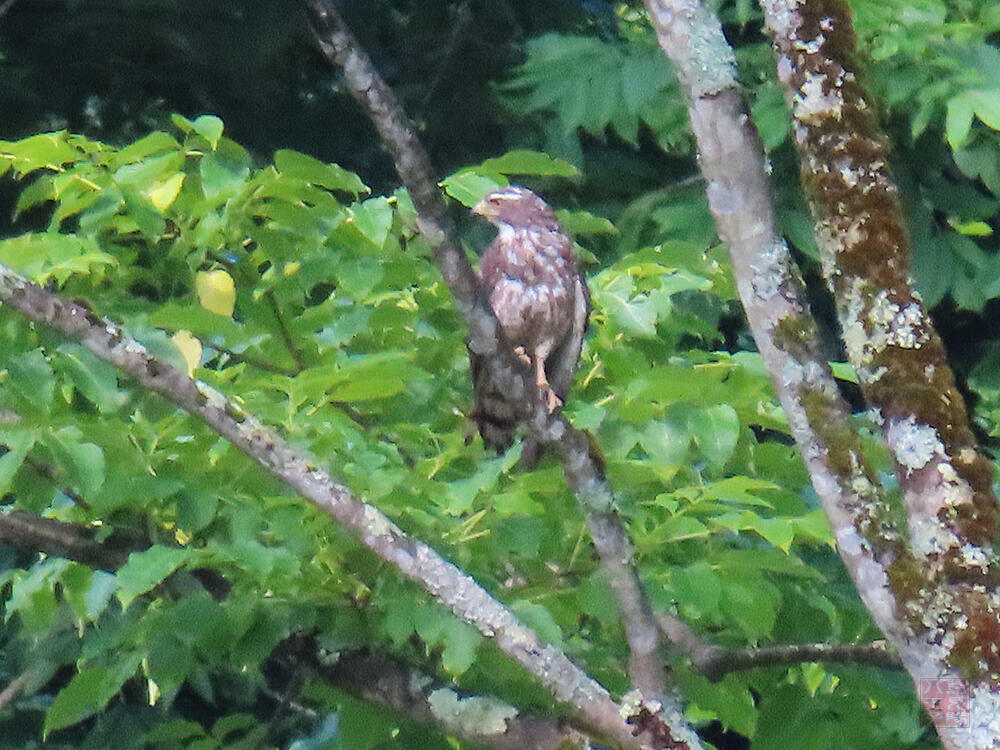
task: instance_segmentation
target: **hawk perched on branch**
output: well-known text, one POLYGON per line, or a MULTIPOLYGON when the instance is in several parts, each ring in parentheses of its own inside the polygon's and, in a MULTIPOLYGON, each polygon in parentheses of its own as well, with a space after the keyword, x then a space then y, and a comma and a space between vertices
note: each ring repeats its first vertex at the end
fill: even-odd
MULTIPOLYGON (((553 212, 541 198, 527 188, 512 186, 488 194, 472 210, 495 225, 499 230, 495 240, 482 257, 479 270, 480 289, 487 297, 507 341, 521 360, 532 368, 536 384, 550 414, 565 401, 580 353, 589 310, 589 290, 579 269, 572 243, 553 212)), ((511 445, 522 408, 492 382, 483 358, 470 352, 476 400, 473 415, 486 446, 502 451, 511 445)))

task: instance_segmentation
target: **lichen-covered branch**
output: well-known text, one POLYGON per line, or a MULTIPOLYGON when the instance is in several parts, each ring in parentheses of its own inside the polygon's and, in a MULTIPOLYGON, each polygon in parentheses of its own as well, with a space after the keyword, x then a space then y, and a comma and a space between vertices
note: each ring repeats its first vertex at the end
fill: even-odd
POLYGON ((990 462, 978 451, 965 408, 939 338, 909 276, 909 249, 896 186, 889 171, 889 146, 851 66, 855 43, 849 9, 844 0, 761 0, 778 55, 778 74, 788 90, 804 185, 814 213, 825 275, 833 291, 847 352, 895 465, 908 521, 911 556, 900 559, 887 571, 907 628, 907 645, 899 651, 914 680, 958 675, 969 680, 973 726, 957 731, 945 721, 936 722, 943 741, 950 747, 1000 747, 997 717, 1000 705, 1000 599, 996 586, 997 561, 991 546, 996 533, 997 509, 990 462))
POLYGON ((384 655, 358 651, 341 654, 333 664, 315 666, 318 672, 328 683, 357 697, 479 747, 501 750, 521 750, 528 747, 543 750, 583 750, 591 745, 592 738, 559 721, 524 714, 516 708, 493 697, 463 694, 384 655))
POLYGON ((909 275, 909 248, 896 186, 889 171, 889 145, 857 81, 850 61, 855 45, 847 4, 836 0, 764 0, 764 4, 779 56, 778 72, 789 91, 805 188, 815 215, 825 275, 834 293, 848 356, 854 366, 867 401, 883 429, 903 492, 914 550, 932 565, 960 566, 954 573, 979 576, 986 565, 980 553, 967 558, 962 546, 991 544, 996 532, 997 502, 991 486, 993 472, 987 459, 978 452, 965 407, 938 336, 909 275))
POLYGON ((895 647, 904 635, 895 614, 895 599, 886 574, 891 562, 906 558, 900 535, 881 497, 877 478, 864 459, 859 438, 850 421, 850 410, 841 398, 820 347, 817 326, 805 302, 803 281, 783 239, 777 236, 763 150, 744 108, 735 72, 735 59, 718 22, 697 0, 645 0, 660 45, 673 63, 686 95, 710 207, 722 239, 727 243, 741 300, 752 331, 837 542, 839 553, 875 622, 895 647))
POLYGON ((150 355, 145 348, 110 321, 99 319, 81 304, 69 302, 27 280, 8 267, 0 263, 0 300, 31 320, 50 327, 87 347, 93 354, 196 417, 351 532, 374 553, 413 580, 461 619, 471 624, 554 693, 555 698, 577 709, 581 725, 625 747, 642 747, 642 738, 636 739, 608 692, 573 664, 562 651, 544 642, 471 578, 426 545, 408 536, 378 509, 363 502, 310 461, 291 450, 283 439, 218 391, 150 355))
MULTIPOLYGON (((492 312, 479 293, 477 280, 455 237, 454 229, 446 214, 444 203, 431 171, 429 159, 397 99, 378 74, 331 0, 309 0, 317 39, 323 52, 342 69, 350 90, 368 114, 395 161, 396 168, 418 211, 418 226, 433 249, 436 262, 469 326, 469 346, 474 352, 487 358, 493 382, 505 384, 502 390, 527 406, 522 420, 529 424, 536 439, 554 448, 562 462, 567 481, 583 508, 605 571, 614 589, 630 648, 630 673, 636 686, 646 697, 667 702, 664 672, 659 652, 660 636, 632 561, 631 545, 613 507, 612 494, 591 451, 589 438, 559 414, 550 415, 537 397, 534 384, 506 347, 498 344, 502 340, 492 312)), ((674 703, 667 712, 680 721, 680 704, 674 703)))

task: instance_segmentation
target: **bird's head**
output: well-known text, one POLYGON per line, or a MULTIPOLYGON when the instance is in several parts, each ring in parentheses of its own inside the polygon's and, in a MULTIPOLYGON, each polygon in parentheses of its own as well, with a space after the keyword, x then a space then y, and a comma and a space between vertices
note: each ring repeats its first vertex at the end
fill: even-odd
POLYGON ((471 209, 473 213, 486 219, 499 228, 506 226, 514 228, 533 226, 557 228, 558 224, 554 213, 540 197, 527 188, 516 186, 509 186, 488 194, 471 209))

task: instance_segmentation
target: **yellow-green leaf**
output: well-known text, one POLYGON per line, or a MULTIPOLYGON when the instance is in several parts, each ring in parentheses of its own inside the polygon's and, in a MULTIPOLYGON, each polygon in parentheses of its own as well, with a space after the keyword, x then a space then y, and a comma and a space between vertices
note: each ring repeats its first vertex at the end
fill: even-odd
POLYGON ((172 205, 178 195, 186 176, 182 173, 178 173, 173 175, 165 181, 146 191, 145 194, 159 211, 164 211, 172 205))
POLYGON ((187 373, 189 376, 193 375, 195 368, 199 365, 202 351, 202 346, 200 341, 187 330, 180 330, 171 337, 172 342, 184 358, 187 366, 187 373))
POLYGON ((196 290, 199 302, 203 307, 211 312, 227 317, 232 317, 235 304, 235 285, 233 279, 226 271, 219 269, 213 271, 199 272, 196 277, 196 290))

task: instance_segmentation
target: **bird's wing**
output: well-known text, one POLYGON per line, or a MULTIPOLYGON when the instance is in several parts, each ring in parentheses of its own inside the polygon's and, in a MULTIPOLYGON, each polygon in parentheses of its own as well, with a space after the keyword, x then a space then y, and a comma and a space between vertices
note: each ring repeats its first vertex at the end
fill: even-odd
POLYGON ((548 359, 547 373, 551 386, 558 397, 562 400, 566 400, 580 355, 585 332, 587 327, 590 309, 590 298, 589 289, 582 274, 577 273, 574 282, 574 297, 573 320, 570 330, 548 359))

